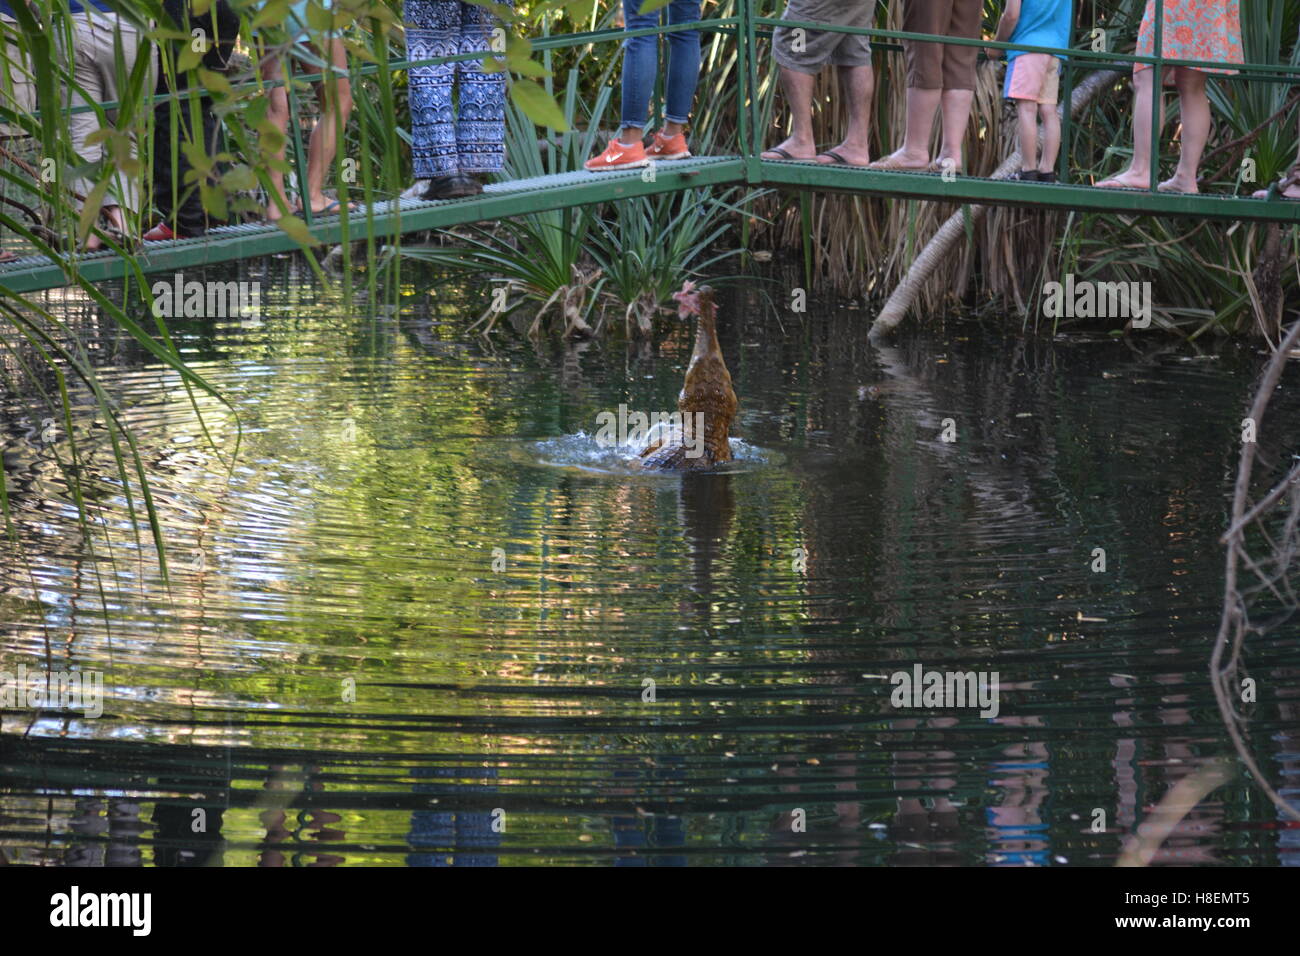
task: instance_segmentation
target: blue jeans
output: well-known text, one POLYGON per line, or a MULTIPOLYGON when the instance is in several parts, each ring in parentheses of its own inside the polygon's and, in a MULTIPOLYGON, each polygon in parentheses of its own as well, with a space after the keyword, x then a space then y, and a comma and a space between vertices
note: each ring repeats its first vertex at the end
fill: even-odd
MULTIPOLYGON (((650 102, 658 71, 658 35, 645 35, 626 39, 624 45, 622 100, 622 127, 646 127, 650 102)), ((665 95, 665 120, 685 124, 688 119, 699 77, 701 60, 700 35, 697 31, 681 31, 666 34, 669 53, 665 95)), ((644 0, 623 0, 625 28, 631 30, 659 26, 662 10, 644 15, 638 13, 644 0)), ((700 0, 672 0, 667 9, 667 22, 671 25, 694 22, 700 19, 700 0)))

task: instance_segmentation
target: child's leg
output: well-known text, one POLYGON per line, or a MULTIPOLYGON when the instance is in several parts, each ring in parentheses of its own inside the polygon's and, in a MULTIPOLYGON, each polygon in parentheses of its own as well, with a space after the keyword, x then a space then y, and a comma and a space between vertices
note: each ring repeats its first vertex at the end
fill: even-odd
MULTIPOLYGON (((270 191, 266 213, 267 219, 273 222, 286 212, 291 212, 284 187, 284 173, 282 167, 285 156, 289 118, 288 94, 283 86, 277 86, 268 90, 268 107, 266 117, 281 134, 277 148, 271 151, 268 166, 268 176, 270 183, 270 191)), ((267 82, 274 82, 283 79, 278 57, 263 61, 261 69, 262 79, 267 82)))
POLYGON ((1182 129, 1180 159, 1175 175, 1164 185, 1182 192, 1193 193, 1198 191, 1197 183, 1199 164, 1210 132, 1211 116, 1206 89, 1206 74, 1198 69, 1176 68, 1175 81, 1180 97, 1181 121, 1182 129))
POLYGON ((1059 153, 1061 138, 1060 116, 1057 105, 1048 103, 1038 104, 1038 116, 1041 123, 1043 134, 1042 149, 1037 168, 1041 172, 1048 173, 1054 171, 1059 153))
MULTIPOLYGON (((315 87, 320 110, 320 117, 313 130, 309 141, 307 182, 313 212, 320 212, 333 202, 323 193, 323 186, 337 151, 337 145, 346 127, 352 106, 350 81, 345 71, 342 75, 326 75, 315 87)), ((326 60, 337 70, 346 71, 348 65, 346 48, 340 38, 329 39, 326 51, 316 50, 321 59, 326 60)))
POLYGON ((1037 154, 1038 125, 1037 118, 1038 111, 1037 104, 1031 100, 1017 100, 1018 135, 1021 154, 1021 163, 1022 171, 1035 171, 1038 165, 1037 154))

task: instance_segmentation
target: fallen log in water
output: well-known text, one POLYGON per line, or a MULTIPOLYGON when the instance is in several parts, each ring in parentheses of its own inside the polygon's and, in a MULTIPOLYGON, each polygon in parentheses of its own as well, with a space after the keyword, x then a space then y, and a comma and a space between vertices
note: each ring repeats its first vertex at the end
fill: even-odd
MULTIPOLYGON (((947 261, 951 247, 967 234, 963 210, 958 210, 942 225, 918 255, 903 279, 894 290, 873 323, 869 332, 869 339, 876 341, 899 325, 924 287, 941 263, 947 261)), ((1118 71, 1101 71, 1090 74, 1074 91, 1071 98, 1071 117, 1077 117, 1102 89, 1122 76, 1118 71)), ((1006 179, 1020 169, 1021 153, 1017 148, 992 174, 993 179, 1006 179)), ((969 208, 972 221, 978 220, 989 207, 976 205, 969 208)))

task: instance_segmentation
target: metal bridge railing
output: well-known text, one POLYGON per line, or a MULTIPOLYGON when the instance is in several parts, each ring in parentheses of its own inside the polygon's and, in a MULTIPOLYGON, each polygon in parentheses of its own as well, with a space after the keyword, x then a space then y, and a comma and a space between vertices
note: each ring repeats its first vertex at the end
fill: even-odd
MULTIPOLYGON (((1232 79, 1248 82, 1276 82, 1300 84, 1300 67, 1287 64, 1211 63, 1163 57, 1163 2, 1156 3, 1153 55, 1122 54, 1079 48, 1045 47, 975 38, 957 37, 791 20, 756 15, 754 0, 734 0, 732 14, 676 25, 665 24, 636 30, 609 29, 531 39, 532 49, 542 51, 623 41, 631 37, 694 30, 732 35, 737 39, 737 133, 740 155, 751 183, 761 181, 761 114, 757 54, 759 35, 768 36, 775 26, 867 36, 885 42, 872 45, 888 51, 898 50, 903 40, 1051 54, 1062 60, 1064 114, 1060 155, 1061 179, 1065 182, 1073 130, 1068 105, 1076 69, 1121 69, 1142 63, 1153 67, 1152 167, 1150 191, 1157 190, 1161 125, 1154 120, 1163 91, 1163 72, 1167 67, 1219 67, 1236 71, 1232 79)), ((306 194, 306 160, 303 149, 296 84, 324 80, 343 73, 318 60, 314 64, 321 72, 294 76, 287 85, 294 131, 294 153, 300 194, 306 194)), ((382 63, 350 64, 346 75, 351 79, 372 74, 483 58, 484 53, 478 52, 417 60, 391 60, 382 63)), ((146 100, 151 104, 200 96, 203 90, 191 85, 191 89, 155 95, 146 100)), ((284 80, 266 81, 260 79, 234 85, 235 92, 285 85, 284 80)), ((115 108, 116 102, 71 108, 71 112, 115 108)), ((11 110, 0 108, 0 122, 12 123, 18 118, 11 110)), ((309 203, 304 205, 304 215, 310 225, 312 217, 309 203)))

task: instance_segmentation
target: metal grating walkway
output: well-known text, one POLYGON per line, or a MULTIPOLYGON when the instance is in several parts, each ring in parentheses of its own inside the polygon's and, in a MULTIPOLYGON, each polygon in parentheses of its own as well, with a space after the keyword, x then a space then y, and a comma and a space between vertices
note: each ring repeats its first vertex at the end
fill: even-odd
MULTIPOLYGON (((1300 223, 1300 202, 1281 200, 1258 200, 1239 196, 1166 194, 1134 190, 1102 190, 1090 186, 1042 184, 959 176, 947 180, 937 173, 888 172, 804 162, 779 162, 725 155, 657 163, 652 178, 639 169, 608 173, 576 172, 489 185, 479 197, 435 202, 407 199, 381 202, 354 212, 347 223, 340 216, 318 217, 309 229, 323 244, 362 239, 370 232, 379 240, 402 234, 697 187, 737 184, 761 185, 942 201, 1086 212, 1300 223)), ((133 262, 146 275, 295 250, 299 245, 279 228, 263 223, 216 228, 201 238, 142 244, 133 262)), ((51 259, 41 255, 29 256, 0 265, 0 292, 23 293, 69 285, 74 268, 84 278, 95 282, 119 278, 131 271, 131 264, 110 251, 51 259)))

